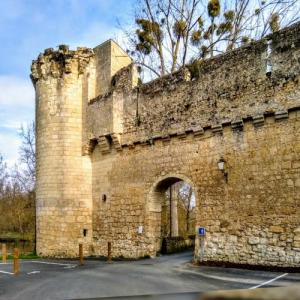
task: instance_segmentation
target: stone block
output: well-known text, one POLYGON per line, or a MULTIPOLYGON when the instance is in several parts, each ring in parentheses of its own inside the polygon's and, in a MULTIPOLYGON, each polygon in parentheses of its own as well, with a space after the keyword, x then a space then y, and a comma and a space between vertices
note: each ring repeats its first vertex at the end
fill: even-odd
POLYGON ((248 244, 252 245, 256 245, 259 244, 260 240, 259 237, 252 237, 248 238, 248 244))
POLYGON ((283 233, 284 232, 284 228, 283 228, 279 226, 271 226, 269 230, 274 233, 283 233))

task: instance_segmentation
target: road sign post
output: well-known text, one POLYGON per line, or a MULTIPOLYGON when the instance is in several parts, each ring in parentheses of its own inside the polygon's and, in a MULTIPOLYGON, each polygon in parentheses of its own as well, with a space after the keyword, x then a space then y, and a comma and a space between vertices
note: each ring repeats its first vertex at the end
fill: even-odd
POLYGON ((205 241, 206 229, 203 227, 199 227, 198 229, 198 233, 200 241, 200 261, 203 261, 205 252, 205 241))

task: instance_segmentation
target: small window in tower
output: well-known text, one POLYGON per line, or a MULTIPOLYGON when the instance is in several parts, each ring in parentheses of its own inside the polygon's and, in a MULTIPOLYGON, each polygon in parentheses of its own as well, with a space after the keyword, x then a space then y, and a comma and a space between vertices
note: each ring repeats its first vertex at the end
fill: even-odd
POLYGON ((102 201, 105 202, 106 202, 107 198, 106 194, 103 194, 102 197, 102 201))
POLYGON ((86 237, 88 232, 88 230, 87 229, 83 229, 83 236, 86 237))

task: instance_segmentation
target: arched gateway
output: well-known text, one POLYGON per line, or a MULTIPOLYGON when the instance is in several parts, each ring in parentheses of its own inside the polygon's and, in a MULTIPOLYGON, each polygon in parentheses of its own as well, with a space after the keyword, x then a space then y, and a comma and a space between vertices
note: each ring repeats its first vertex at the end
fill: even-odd
MULTIPOLYGON (((173 74, 139 86, 135 66, 125 52, 114 42, 110 40, 93 49, 81 48, 70 50, 64 45, 57 50, 47 49, 33 62, 31 76, 36 92, 37 172, 36 194, 37 200, 37 251, 40 256, 76 257, 79 243, 83 243, 86 255, 107 255, 107 242, 112 242, 113 256, 138 257, 157 254, 161 241, 161 198, 167 187, 178 180, 183 180, 190 184, 196 194, 195 229, 200 226, 206 228, 204 260, 255 265, 299 266, 300 260, 300 125, 300 64, 300 23, 263 39, 206 61, 197 74, 190 73, 187 67, 173 74), (272 72, 266 72, 266 64, 272 64, 272 72)), ((198 236, 196 238, 195 258, 199 260, 198 236)))
MULTIPOLYGON (((171 188, 175 183, 182 182, 186 184, 191 188, 193 192, 193 196, 197 199, 197 190, 195 186, 187 176, 183 175, 173 174, 169 174, 161 177, 153 184, 150 190, 147 200, 147 207, 149 224, 148 225, 148 231, 149 237, 153 239, 152 244, 153 245, 152 254, 154 255, 160 251, 161 253, 162 243, 164 236, 162 232, 163 221, 170 222, 170 224, 163 224, 169 226, 169 231, 168 235, 172 237, 172 225, 175 226, 172 223, 172 208, 174 212, 174 209, 171 202, 168 208, 171 210, 166 220, 162 220, 163 206, 166 201, 166 196, 167 190, 171 188)), ((174 218, 173 223, 177 223, 179 217, 177 211, 178 203, 175 203, 175 209, 174 218)), ((196 226, 189 231, 195 234, 196 232, 196 226)), ((177 232, 173 237, 179 237, 178 229, 177 227, 177 232)), ((172 202, 171 196, 168 201, 172 202)), ((173 195, 174 198, 177 195, 173 195)))

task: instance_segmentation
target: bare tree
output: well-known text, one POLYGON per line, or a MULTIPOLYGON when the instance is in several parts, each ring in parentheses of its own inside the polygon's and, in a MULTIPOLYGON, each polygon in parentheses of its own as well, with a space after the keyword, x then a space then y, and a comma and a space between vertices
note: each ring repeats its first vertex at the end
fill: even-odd
POLYGON ((0 152, 0 200, 5 194, 5 192, 8 178, 7 165, 4 160, 0 152))
MULTIPOLYGON (((183 230, 187 233, 189 233, 190 229, 191 213, 196 205, 195 200, 195 195, 190 185, 183 181, 179 181, 168 188, 166 192, 166 197, 168 204, 169 208, 171 208, 171 197, 175 199, 179 202, 181 202, 176 205, 179 207, 183 207, 184 215, 184 219, 185 219, 183 223, 186 224, 184 230, 181 226, 181 230, 183 230), (179 204, 181 203, 182 205, 179 204)), ((171 209, 168 210, 170 210, 169 215, 170 219, 169 220, 172 218, 171 213, 171 209)), ((171 228, 171 223, 169 227, 171 228)), ((179 213, 178 216, 179 218, 179 213)), ((181 217, 182 219, 182 214, 181 217)))
POLYGON ((150 78, 162 76, 171 73, 192 62, 201 60, 208 56, 212 56, 235 48, 252 40, 264 37, 268 33, 276 31, 299 20, 300 1, 295 0, 171 0, 139 0, 136 8, 134 29, 126 31, 129 46, 128 51, 142 68, 148 72, 150 78))
POLYGON ((178 199, 182 202, 185 209, 185 216, 186 228, 186 232, 188 233, 190 229, 189 227, 190 223, 190 214, 193 209, 195 206, 195 196, 191 186, 184 182, 179 182, 178 193, 178 199))
POLYGON ((21 146, 19 150, 20 160, 22 166, 21 170, 15 169, 15 175, 16 179, 18 179, 20 183, 27 192, 33 192, 34 188, 36 176, 35 169, 36 164, 35 147, 35 123, 31 122, 25 127, 22 125, 20 129, 20 133, 19 134, 22 140, 21 146))
POLYGON ((1 217, 0 222, 0 233, 15 233, 23 235, 28 234, 32 237, 34 236, 35 228, 35 194, 34 190, 35 180, 35 127, 33 122, 25 127, 22 126, 20 130, 20 136, 22 139, 22 143, 19 152, 20 157, 19 159, 20 163, 18 167, 16 164, 13 168, 8 169, 3 157, 0 154, 0 213, 1 217))

